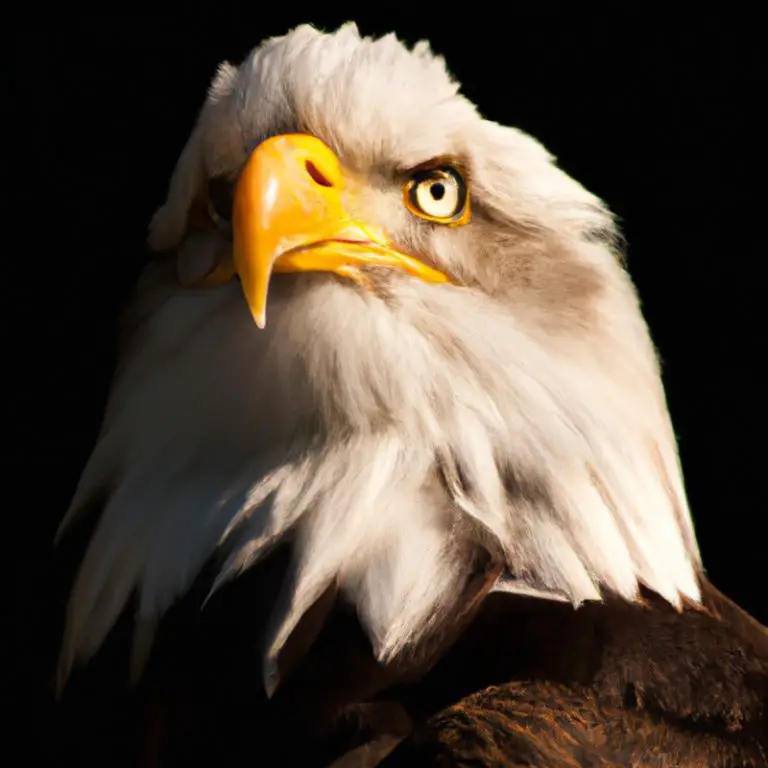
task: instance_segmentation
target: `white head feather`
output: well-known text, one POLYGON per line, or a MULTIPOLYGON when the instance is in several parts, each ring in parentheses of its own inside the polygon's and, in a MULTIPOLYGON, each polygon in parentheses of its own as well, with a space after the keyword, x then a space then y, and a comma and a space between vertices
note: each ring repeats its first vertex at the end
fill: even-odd
POLYGON ((72 592, 61 669, 95 653, 134 590, 139 594, 139 619, 154 623, 187 588, 209 558, 219 558, 223 580, 251 566, 290 531, 294 546, 294 569, 276 609, 266 651, 268 685, 276 655, 304 612, 334 582, 356 607, 378 658, 386 662, 413 648, 451 613, 473 546, 489 547, 505 559, 508 572, 500 588, 538 591, 555 599, 598 600, 606 589, 634 601, 642 583, 675 604, 699 598, 699 558, 654 351, 629 278, 612 248, 613 223, 600 202, 560 170, 539 143, 520 132, 482 119, 425 43, 409 51, 394 37, 361 39, 354 24, 327 35, 305 26, 260 45, 239 68, 222 64, 171 181, 168 198, 151 223, 150 245, 156 249, 201 247, 187 232, 188 213, 212 176, 237 174, 253 147, 270 134, 299 130, 318 136, 336 152, 344 164, 371 179, 362 214, 461 279, 462 286, 428 284, 398 274, 387 278, 386 300, 329 276, 277 276, 270 291, 269 324, 263 332, 254 325, 238 284, 194 293, 158 276, 162 267, 150 267, 134 306, 134 330, 116 378, 101 435, 82 478, 67 521, 104 487, 110 492, 72 592), (455 229, 426 226, 407 213, 391 173, 441 155, 461 156, 470 172, 474 216, 471 225, 455 229))

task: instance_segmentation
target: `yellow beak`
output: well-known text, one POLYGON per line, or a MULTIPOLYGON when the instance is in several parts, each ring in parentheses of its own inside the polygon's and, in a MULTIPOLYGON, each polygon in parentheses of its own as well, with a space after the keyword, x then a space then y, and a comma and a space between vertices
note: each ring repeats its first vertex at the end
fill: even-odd
POLYGON ((278 135, 267 139, 254 150, 243 169, 235 191, 233 212, 234 262, 247 301, 257 326, 265 327, 268 288, 272 273, 315 271, 331 272, 366 284, 360 270, 365 264, 396 269, 430 282, 447 282, 447 277, 424 263, 393 248, 382 232, 352 219, 343 205, 343 193, 352 194, 350 183, 337 157, 321 140, 308 135, 278 135))

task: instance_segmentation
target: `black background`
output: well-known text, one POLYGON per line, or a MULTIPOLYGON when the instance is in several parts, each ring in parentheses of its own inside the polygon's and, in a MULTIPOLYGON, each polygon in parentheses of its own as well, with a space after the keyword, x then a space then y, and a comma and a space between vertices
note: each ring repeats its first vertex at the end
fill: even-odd
POLYGON ((3 71, 4 168, 3 195, 3 336, 11 364, 3 378, 5 466, 2 551, 15 565, 14 595, 5 636, 16 639, 15 655, 2 673, 23 676, 25 700, 34 703, 49 682, 67 581, 54 566, 53 536, 97 433, 113 363, 115 321, 143 261, 142 245, 150 215, 163 200, 167 181, 219 61, 239 62, 258 41, 305 21, 330 29, 353 17, 366 35, 394 30, 409 43, 428 37, 486 116, 525 129, 543 141, 571 173, 618 212, 628 243, 629 264, 664 364, 664 376, 705 565, 713 582, 763 622, 767 622, 764 520, 765 394, 761 369, 766 348, 763 297, 765 187, 761 184, 765 138, 758 113, 767 88, 765 50, 755 15, 654 17, 639 14, 562 12, 543 3, 535 10, 488 11, 488 5, 435 3, 392 10, 379 4, 328 13, 218 3, 185 15, 31 18, 13 25, 12 58, 3 71))

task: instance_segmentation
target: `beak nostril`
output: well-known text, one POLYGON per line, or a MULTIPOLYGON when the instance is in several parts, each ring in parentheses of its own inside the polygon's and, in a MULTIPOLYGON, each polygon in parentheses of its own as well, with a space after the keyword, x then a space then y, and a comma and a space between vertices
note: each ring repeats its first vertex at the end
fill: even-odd
POLYGON ((329 187, 333 186, 331 182, 316 166, 312 161, 306 160, 305 165, 306 169, 311 178, 320 186, 329 187))

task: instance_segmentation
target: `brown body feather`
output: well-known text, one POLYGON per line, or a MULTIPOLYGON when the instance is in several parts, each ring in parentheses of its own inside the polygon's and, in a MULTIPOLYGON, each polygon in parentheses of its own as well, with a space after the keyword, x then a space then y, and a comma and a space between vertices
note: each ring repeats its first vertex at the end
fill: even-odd
POLYGON ((460 677, 475 679, 478 690, 446 706, 430 717, 382 766, 533 766, 557 768, 573 766, 636 766, 719 767, 768 765, 768 632, 707 583, 703 584, 705 609, 685 609, 680 615, 654 598, 644 607, 626 604, 590 605, 574 611, 566 607, 519 600, 514 608, 494 596, 470 633, 446 659, 446 667, 434 669, 434 676, 457 684, 460 677))
POLYGON ((105 669, 124 649, 119 628, 91 668, 78 675, 63 702, 60 723, 67 747, 57 759, 75 759, 81 768, 96 765, 132 766, 252 765, 357 768, 412 766, 530 766, 558 768, 590 766, 759 767, 768 764, 768 632, 705 581, 704 606, 677 611, 650 593, 644 606, 615 600, 580 607, 497 593, 486 596, 469 626, 436 664, 424 658, 409 668, 384 669, 375 662, 368 641, 352 612, 337 604, 304 657, 296 663, 273 699, 267 699, 258 683, 260 634, 286 563, 282 549, 260 567, 216 596, 202 614, 195 610, 196 594, 170 614, 139 692, 105 698, 105 669))

